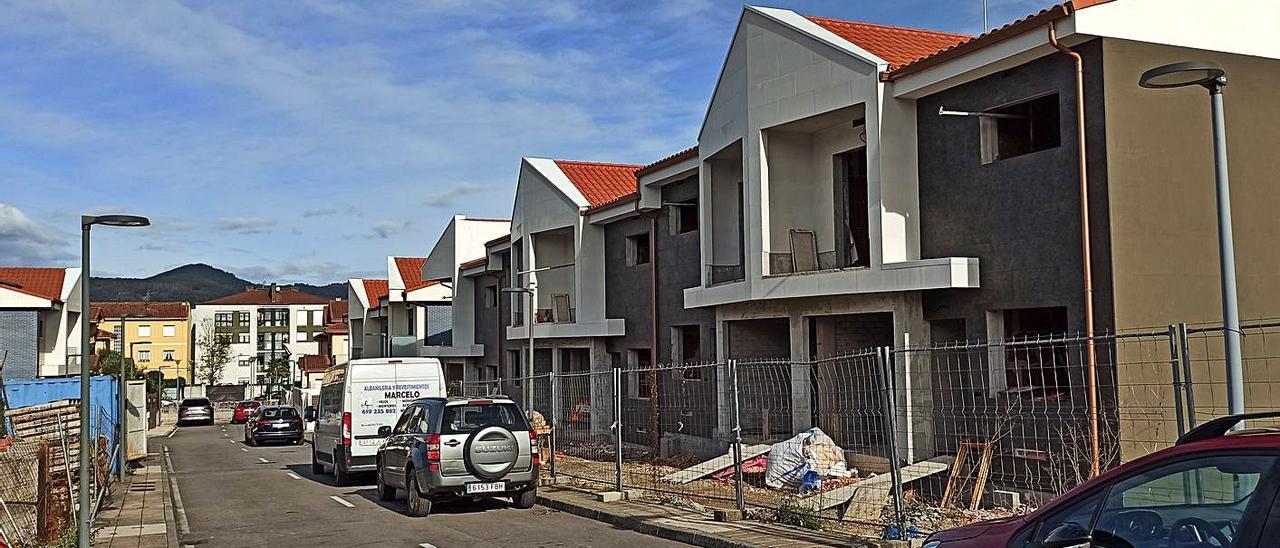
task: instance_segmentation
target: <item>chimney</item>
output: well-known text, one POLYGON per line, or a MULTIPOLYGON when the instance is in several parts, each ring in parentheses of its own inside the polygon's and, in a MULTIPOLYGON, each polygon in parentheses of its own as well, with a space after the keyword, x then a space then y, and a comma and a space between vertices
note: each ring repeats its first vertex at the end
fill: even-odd
POLYGON ((272 283, 268 288, 268 293, 269 301, 273 303, 276 301, 276 297, 279 290, 276 283, 272 283))

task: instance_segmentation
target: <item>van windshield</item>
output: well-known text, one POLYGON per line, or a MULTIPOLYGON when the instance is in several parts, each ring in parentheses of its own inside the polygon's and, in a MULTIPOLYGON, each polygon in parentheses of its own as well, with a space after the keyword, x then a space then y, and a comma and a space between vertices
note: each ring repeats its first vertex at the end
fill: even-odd
POLYGON ((494 404, 464 405, 446 406, 441 424, 441 434, 467 434, 488 426, 501 426, 513 431, 523 431, 528 430, 526 423, 517 406, 512 403, 498 403, 494 404))

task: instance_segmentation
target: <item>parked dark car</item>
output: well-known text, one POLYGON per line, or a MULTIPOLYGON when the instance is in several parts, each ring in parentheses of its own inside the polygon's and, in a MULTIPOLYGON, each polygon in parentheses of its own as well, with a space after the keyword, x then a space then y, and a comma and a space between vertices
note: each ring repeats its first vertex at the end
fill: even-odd
POLYGON ((406 491, 409 515, 419 517, 428 515, 435 503, 463 497, 509 497, 517 508, 527 509, 534 506, 540 463, 536 438, 518 405, 503 396, 489 399, 445 398, 423 398, 410 403, 393 426, 383 426, 378 434, 388 437, 377 453, 377 489, 380 500, 394 500, 398 490, 406 491))
POLYGON ((256 410, 261 406, 260 402, 251 400, 238 402, 234 410, 231 420, 232 424, 246 423, 256 410))
POLYGON ((291 406, 263 406, 258 408, 256 412, 246 423, 244 430, 244 442, 249 445, 255 445, 268 441, 283 441, 287 443, 301 444, 303 440, 303 420, 299 412, 291 406))
POLYGON ((1210 421, 1183 435, 1173 447, 1158 451, 1112 469, 1066 493, 1025 516, 982 522, 935 533, 926 540, 922 548, 1034 547, 1040 548, 1094 547, 1117 548, 1248 548, 1280 545, 1280 429, 1230 430, 1242 420, 1280 418, 1280 412, 1228 416, 1210 421))
POLYGON ((178 410, 178 425, 184 425, 198 423, 208 425, 214 424, 214 415, 212 403, 206 398, 200 397, 198 398, 185 398, 180 404, 178 410))

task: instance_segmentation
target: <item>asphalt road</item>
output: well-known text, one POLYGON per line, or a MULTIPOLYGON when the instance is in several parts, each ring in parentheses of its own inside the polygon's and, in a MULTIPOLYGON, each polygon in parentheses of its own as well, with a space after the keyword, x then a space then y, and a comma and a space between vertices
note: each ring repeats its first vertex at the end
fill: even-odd
POLYGON ((310 445, 253 447, 243 445, 241 425, 180 427, 171 438, 158 440, 168 448, 191 533, 180 542, 202 546, 355 546, 378 545, 414 547, 503 546, 593 546, 662 547, 683 545, 537 506, 529 510, 511 509, 505 499, 461 501, 436 506, 433 514, 425 518, 405 517, 403 494, 398 500, 385 503, 377 501, 372 475, 364 479, 370 484, 347 487, 334 487, 331 475, 313 476, 310 471, 310 445))

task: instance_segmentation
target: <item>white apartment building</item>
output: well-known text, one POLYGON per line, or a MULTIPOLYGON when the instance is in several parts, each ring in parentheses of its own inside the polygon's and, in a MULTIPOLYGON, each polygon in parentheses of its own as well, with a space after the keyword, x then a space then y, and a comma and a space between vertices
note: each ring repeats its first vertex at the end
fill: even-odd
POLYGON ((198 343, 210 327, 217 335, 231 337, 233 359, 224 369, 218 384, 255 384, 263 381, 263 366, 274 357, 288 357, 291 372, 297 372, 297 361, 301 356, 319 354, 319 344, 314 338, 324 331, 327 299, 304 293, 292 288, 280 288, 273 284, 266 287, 248 288, 243 292, 193 306, 192 311, 193 340, 196 346, 194 359, 198 369, 202 357, 198 343))
MULTIPOLYGON (((427 336, 418 355, 441 358, 450 379, 467 380, 496 377, 497 362, 485 363, 486 349, 477 336, 477 313, 486 306, 495 306, 500 295, 497 289, 491 289, 478 297, 475 278, 462 275, 463 266, 486 256, 485 242, 509 233, 509 219, 469 218, 464 215, 454 215, 421 267, 419 277, 423 283, 439 283, 438 287, 449 291, 443 304, 425 304, 427 336), (477 298, 485 300, 478 304, 477 298), (442 336, 446 330, 449 336, 442 336)), ((432 295, 416 296, 429 291, 425 288, 408 294, 414 298, 436 297, 432 295)))
POLYGON ((48 268, 0 267, 0 352, 5 355, 4 379, 13 380, 72 375, 79 374, 82 361, 80 349, 80 328, 81 300, 80 268, 48 268))

